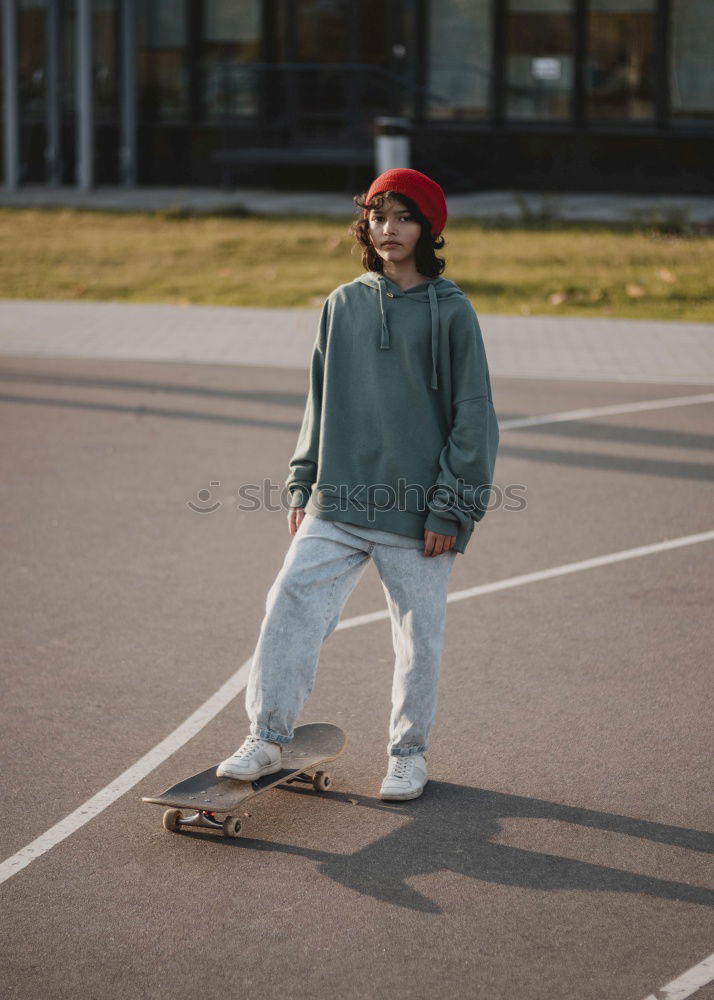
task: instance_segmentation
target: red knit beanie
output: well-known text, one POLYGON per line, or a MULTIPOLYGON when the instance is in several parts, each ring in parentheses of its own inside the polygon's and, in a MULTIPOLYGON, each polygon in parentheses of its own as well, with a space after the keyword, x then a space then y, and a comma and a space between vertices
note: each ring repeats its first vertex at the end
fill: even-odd
MULTIPOLYGON (((447 221, 447 210, 444 192, 439 184, 421 172, 410 168, 398 168, 386 171, 374 180, 367 194, 367 203, 377 194, 391 191, 402 194, 412 199, 431 224, 433 238, 439 237, 447 221)), ((365 209, 363 215, 367 217, 368 213, 365 209)))

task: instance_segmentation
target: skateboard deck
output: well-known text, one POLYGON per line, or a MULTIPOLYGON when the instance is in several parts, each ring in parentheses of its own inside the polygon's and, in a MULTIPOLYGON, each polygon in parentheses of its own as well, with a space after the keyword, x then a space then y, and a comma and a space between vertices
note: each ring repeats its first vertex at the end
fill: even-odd
POLYGON ((343 750, 346 744, 345 734, 338 726, 319 723, 300 726, 295 729, 293 740, 283 748, 282 770, 251 781, 246 781, 216 776, 218 763, 172 786, 158 796, 143 796, 143 802, 171 807, 164 813, 163 824, 166 829, 175 832, 184 826, 196 826, 222 830, 226 837, 240 836, 241 824, 235 813, 248 800, 268 789, 294 782, 310 783, 317 792, 327 791, 332 781, 326 770, 313 770, 319 765, 335 759, 343 750), (183 810, 190 810, 188 815, 183 815, 183 810))

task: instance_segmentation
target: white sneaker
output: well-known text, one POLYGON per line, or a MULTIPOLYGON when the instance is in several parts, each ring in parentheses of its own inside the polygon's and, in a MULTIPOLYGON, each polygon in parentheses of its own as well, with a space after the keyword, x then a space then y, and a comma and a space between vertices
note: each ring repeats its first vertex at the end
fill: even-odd
POLYGON ((239 749, 232 755, 219 764, 216 771, 217 777, 225 777, 247 781, 252 781, 264 775, 272 774, 280 770, 282 766, 282 751, 279 745, 249 735, 239 749))
POLYGON ((425 757, 421 755, 395 756, 390 754, 388 772, 383 781, 380 792, 380 798, 386 800, 405 800, 420 797, 427 782, 427 767, 425 757))

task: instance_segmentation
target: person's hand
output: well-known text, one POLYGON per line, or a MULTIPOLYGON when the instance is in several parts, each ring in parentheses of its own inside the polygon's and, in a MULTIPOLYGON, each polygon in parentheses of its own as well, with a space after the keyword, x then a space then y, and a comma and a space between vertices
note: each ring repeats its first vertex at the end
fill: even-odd
POLYGON ((288 513, 288 523, 290 534, 295 535, 306 513, 304 508, 291 508, 288 513))
POLYGON ((454 546, 457 536, 437 533, 431 531, 425 530, 424 535, 425 542, 424 555, 429 557, 438 555, 450 550, 454 546))

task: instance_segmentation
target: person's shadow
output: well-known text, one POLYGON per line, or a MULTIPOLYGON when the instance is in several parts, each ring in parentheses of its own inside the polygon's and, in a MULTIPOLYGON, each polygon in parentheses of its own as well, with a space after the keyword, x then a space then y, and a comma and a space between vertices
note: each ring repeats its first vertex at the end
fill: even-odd
MULTIPOLYGON (((350 855, 246 838, 231 842, 249 849, 295 854, 317 860, 319 871, 335 881, 365 895, 414 910, 431 913, 442 913, 438 905, 406 883, 411 877, 447 870, 486 882, 540 890, 570 889, 637 893, 714 907, 714 889, 641 875, 618 869, 494 843, 490 839, 500 831, 500 822, 509 817, 554 820, 622 834, 705 853, 714 853, 714 834, 539 800, 430 780, 423 796, 414 802, 390 803, 363 797, 351 800, 344 793, 329 793, 323 797, 337 802, 356 801, 358 806, 398 813, 412 821, 350 855)), ((288 792, 313 795, 292 786, 288 792)))

